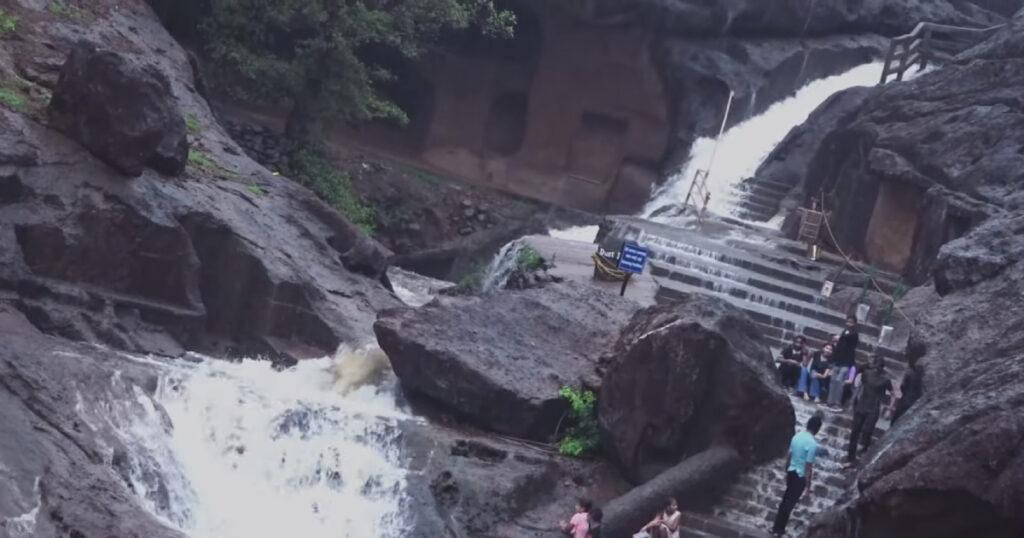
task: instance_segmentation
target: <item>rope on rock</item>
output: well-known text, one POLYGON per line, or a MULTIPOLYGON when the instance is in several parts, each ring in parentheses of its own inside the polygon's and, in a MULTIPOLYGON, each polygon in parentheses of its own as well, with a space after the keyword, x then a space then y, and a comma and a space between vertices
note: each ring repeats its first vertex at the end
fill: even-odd
POLYGON ((627 273, 621 270, 602 256, 595 252, 592 256, 595 267, 595 278, 603 280, 621 281, 626 279, 627 273))
MULTIPOLYGON (((859 268, 848 255, 844 252, 832 230, 830 222, 827 216, 823 219, 824 226, 828 233, 832 243, 840 255, 844 260, 846 265, 853 269, 854 271, 867 277, 867 281, 881 294, 885 296, 896 311, 912 328, 916 325, 897 303, 898 298, 884 290, 877 281, 873 275, 859 268)), ((825 215, 827 215, 827 209, 825 205, 825 197, 823 192, 820 196, 821 212, 825 215)))

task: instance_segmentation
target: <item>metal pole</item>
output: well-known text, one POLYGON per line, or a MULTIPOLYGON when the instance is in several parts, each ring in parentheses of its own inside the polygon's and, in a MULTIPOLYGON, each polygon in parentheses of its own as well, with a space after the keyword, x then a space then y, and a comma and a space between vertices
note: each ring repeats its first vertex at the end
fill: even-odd
POLYGON ((631 278, 632 273, 627 273, 623 281, 623 283, 620 292, 620 296, 624 296, 627 286, 631 278))
POLYGON ((731 109, 735 94, 735 92, 730 90, 730 92, 722 122, 720 128, 719 134, 718 134, 708 166, 706 168, 707 174, 709 175, 713 167, 717 153, 719 143, 723 135, 726 128, 727 122, 731 109))

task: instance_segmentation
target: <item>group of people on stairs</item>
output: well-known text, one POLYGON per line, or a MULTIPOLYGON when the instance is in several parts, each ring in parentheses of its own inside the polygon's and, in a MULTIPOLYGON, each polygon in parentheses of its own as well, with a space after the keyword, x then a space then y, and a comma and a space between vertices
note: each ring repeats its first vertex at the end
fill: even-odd
MULTIPOLYGON (((884 360, 880 355, 865 363, 858 363, 855 358, 859 340, 856 316, 847 316, 846 328, 813 354, 808 350, 804 336, 797 336, 792 344, 784 349, 777 361, 781 381, 785 387, 804 399, 821 404, 824 395, 824 407, 835 413, 842 413, 849 400, 853 400, 853 419, 842 468, 851 468, 857 464, 858 454, 867 451, 871 444, 877 422, 883 415, 883 403, 888 399, 885 413, 894 421, 900 417, 896 410, 905 411, 906 406, 896 406, 901 397, 901 391, 887 375, 884 360)), ((786 485, 771 531, 773 536, 784 536, 791 513, 801 499, 810 495, 818 449, 817 437, 822 428, 823 416, 820 410, 809 419, 804 430, 797 433, 791 441, 785 467, 786 485)))

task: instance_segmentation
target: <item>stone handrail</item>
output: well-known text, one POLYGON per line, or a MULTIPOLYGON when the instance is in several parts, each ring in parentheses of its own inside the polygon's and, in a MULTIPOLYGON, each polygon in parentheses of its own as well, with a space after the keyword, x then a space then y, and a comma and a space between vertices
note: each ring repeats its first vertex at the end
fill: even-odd
POLYGON ((998 25, 986 28, 961 27, 927 22, 922 22, 917 25, 912 32, 892 39, 886 58, 880 84, 886 84, 893 75, 898 82, 902 80, 907 70, 916 65, 922 70, 931 62, 950 59, 959 53, 979 43, 1006 25, 998 25))

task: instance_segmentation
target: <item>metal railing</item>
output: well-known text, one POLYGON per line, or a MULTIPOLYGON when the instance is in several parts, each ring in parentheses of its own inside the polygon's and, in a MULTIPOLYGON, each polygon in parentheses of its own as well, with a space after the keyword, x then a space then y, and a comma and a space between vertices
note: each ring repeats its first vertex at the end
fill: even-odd
POLYGON ((922 22, 915 27, 913 31, 908 34, 893 38, 886 57, 880 84, 886 84, 893 75, 896 81, 901 81, 909 69, 916 66, 923 70, 931 63, 950 60, 958 54, 980 43, 1005 26, 999 25, 986 28, 961 27, 927 22, 922 22))

